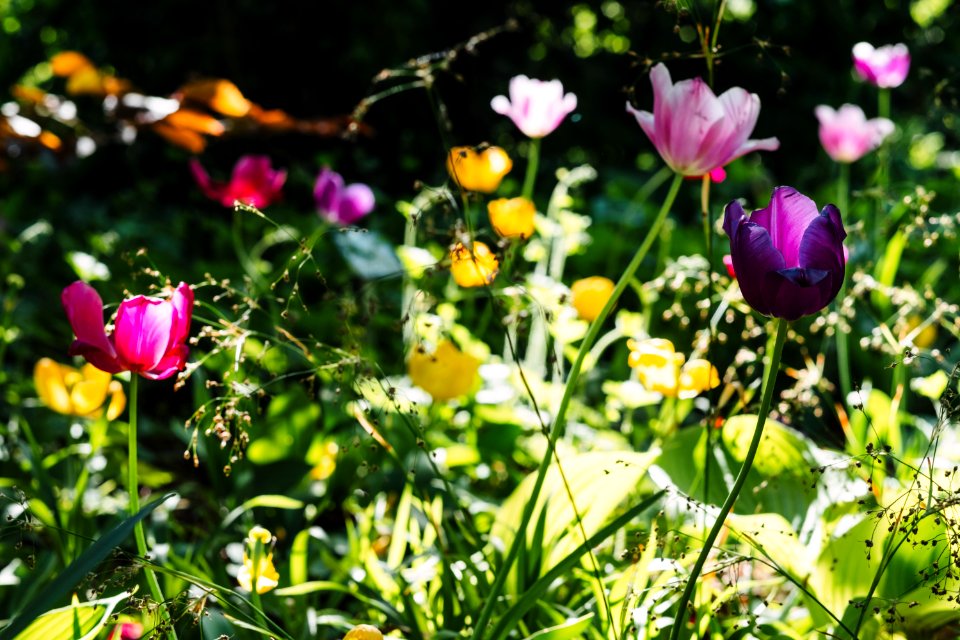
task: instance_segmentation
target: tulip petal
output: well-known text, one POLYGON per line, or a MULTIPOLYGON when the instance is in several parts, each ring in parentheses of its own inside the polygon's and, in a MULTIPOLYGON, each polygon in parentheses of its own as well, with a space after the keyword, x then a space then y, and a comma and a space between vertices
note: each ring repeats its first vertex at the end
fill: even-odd
POLYGON ((185 283, 181 282, 176 289, 170 301, 174 308, 176 314, 171 332, 171 344, 180 344, 185 342, 188 336, 192 319, 192 313, 194 298, 193 290, 185 283))
POLYGON ((342 199, 339 207, 338 216, 340 224, 346 225, 353 224, 371 212, 375 205, 375 198, 372 190, 367 185, 360 183, 356 183, 348 186, 344 189, 342 199))
POLYGON ((65 288, 61 295, 61 300, 72 328, 77 338, 67 351, 71 355, 79 355, 98 368, 109 373, 117 373, 123 369, 117 358, 117 352, 106 334, 103 319, 103 305, 102 300, 94 288, 82 281, 77 281, 65 288))
POLYGON ((833 282, 829 271, 812 269, 794 268, 768 273, 766 280, 766 295, 771 310, 770 315, 791 321, 818 311, 828 304, 837 293, 833 289, 833 282))
POLYGON ((790 187, 776 187, 768 207, 753 212, 751 220, 769 231, 774 246, 781 253, 785 263, 785 268, 800 267, 799 256, 800 243, 805 230, 819 215, 816 205, 811 199, 790 187))
POLYGON ((498 95, 491 100, 491 107, 497 114, 510 116, 511 111, 511 105, 509 100, 506 96, 498 95))
POLYGON ((226 189, 226 185, 221 183, 214 183, 211 179, 209 174, 196 158, 191 158, 188 163, 191 172, 198 186, 204 194, 208 198, 218 201, 222 200, 226 189))
POLYGON ((731 252, 734 268, 744 299, 761 314, 771 315, 771 303, 766 294, 766 274, 772 271, 778 271, 785 268, 783 256, 774 246, 770 235, 765 228, 745 218, 742 206, 735 200, 728 205, 725 213, 724 228, 731 240, 731 252))
POLYGON ((658 145, 655 126, 655 119, 653 114, 649 112, 635 109, 628 101, 626 107, 628 112, 632 114, 641 128, 653 144, 656 146, 658 145))
POLYGON ((117 315, 114 337, 117 351, 120 359, 127 363, 129 369, 139 373, 153 370, 162 360, 170 345, 176 310, 170 302, 140 295, 122 302, 117 315))

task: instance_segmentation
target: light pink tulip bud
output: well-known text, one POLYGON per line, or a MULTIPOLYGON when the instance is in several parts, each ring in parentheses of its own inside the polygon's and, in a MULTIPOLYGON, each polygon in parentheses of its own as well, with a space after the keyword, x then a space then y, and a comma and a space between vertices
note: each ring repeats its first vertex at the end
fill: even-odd
POLYGON ((853 47, 852 54, 856 72, 863 79, 880 88, 891 88, 900 86, 904 81, 908 73, 910 65, 910 54, 905 44, 887 45, 876 48, 866 42, 860 42, 853 47))
POLYGON ((893 122, 885 118, 866 119, 865 114, 859 106, 844 103, 837 111, 828 106, 822 105, 816 107, 815 114, 819 121, 819 138, 827 154, 836 162, 849 163, 855 162, 867 153, 877 148, 895 129, 893 122))
POLYGON ((559 80, 543 81, 520 75, 511 79, 509 87, 510 98, 500 95, 492 99, 491 106, 497 113, 510 117, 518 128, 530 138, 542 138, 555 130, 567 115, 577 107, 577 96, 571 92, 564 95, 562 84, 559 80))

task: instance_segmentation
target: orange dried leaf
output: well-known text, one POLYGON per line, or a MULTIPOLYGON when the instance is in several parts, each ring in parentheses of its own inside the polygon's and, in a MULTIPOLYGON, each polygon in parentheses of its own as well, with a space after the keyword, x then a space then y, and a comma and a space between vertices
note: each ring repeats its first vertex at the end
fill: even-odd
POLYGON ((225 130, 224 124, 210 115, 190 109, 181 108, 160 121, 172 127, 185 129, 214 136, 219 136, 223 134, 225 130))
POLYGON ((154 131, 175 145, 185 149, 195 154, 199 154, 205 149, 206 141, 200 134, 188 129, 173 127, 163 122, 159 122, 153 125, 154 131))
POLYGON ((62 143, 59 137, 48 131, 44 131, 39 135, 38 139, 41 144, 52 151, 59 151, 62 146, 62 143))
POLYGON ((62 77, 71 76, 82 70, 88 69, 96 71, 95 67, 91 61, 81 53, 74 51, 64 51, 54 55, 50 60, 52 71, 55 76, 62 77))
POLYGON ((205 79, 187 83, 178 92, 178 97, 183 101, 194 101, 200 103, 221 114, 232 117, 242 117, 250 111, 252 105, 242 94, 237 86, 229 80, 219 79, 205 79))

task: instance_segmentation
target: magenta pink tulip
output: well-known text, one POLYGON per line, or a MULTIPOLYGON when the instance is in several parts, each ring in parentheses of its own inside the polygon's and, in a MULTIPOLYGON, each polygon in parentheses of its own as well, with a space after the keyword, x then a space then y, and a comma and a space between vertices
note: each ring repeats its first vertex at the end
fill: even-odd
POLYGON ((855 105, 845 104, 836 111, 829 106, 821 105, 816 107, 815 114, 819 121, 819 138, 826 152, 834 161, 846 163, 855 162, 867 153, 877 148, 895 129, 893 122, 886 118, 876 118, 868 120, 861 108, 855 105))
POLYGON ((281 196, 281 190, 287 175, 285 170, 273 170, 269 156, 259 155, 246 155, 241 157, 235 165, 229 183, 214 182, 198 160, 190 159, 190 168, 196 182, 206 196, 220 203, 224 206, 233 208, 235 200, 258 208, 263 208, 279 200, 281 196))
POLYGON ((718 97, 700 77, 673 83, 667 67, 661 63, 651 70, 650 76, 654 94, 653 112, 636 110, 628 102, 627 110, 632 113, 663 159, 671 169, 684 176, 703 176, 752 151, 779 149, 779 141, 776 137, 759 140, 749 140, 758 118, 760 107, 759 97, 738 87, 730 88, 718 97))
POLYGON ((860 42, 853 47, 852 53, 855 70, 861 78, 880 88, 891 88, 900 86, 904 82, 910 67, 910 54, 905 44, 887 45, 876 48, 866 42, 860 42))
POLYGON ((97 368, 110 373, 130 371, 149 379, 158 380, 168 378, 184 368, 189 351, 186 343, 192 318, 193 292, 187 284, 181 282, 168 300, 138 295, 122 302, 118 309, 112 334, 107 335, 103 317, 103 302, 96 290, 85 282, 77 281, 63 289, 61 299, 76 338, 69 348, 69 355, 80 355, 97 368))
POLYGON ((498 113, 510 117, 516 126, 526 135, 531 138, 542 138, 555 130, 567 115, 577 107, 577 96, 572 93, 564 94, 562 84, 559 80, 545 81, 529 78, 522 74, 511 79, 509 86, 509 99, 502 95, 496 96, 491 102, 492 109, 498 113))

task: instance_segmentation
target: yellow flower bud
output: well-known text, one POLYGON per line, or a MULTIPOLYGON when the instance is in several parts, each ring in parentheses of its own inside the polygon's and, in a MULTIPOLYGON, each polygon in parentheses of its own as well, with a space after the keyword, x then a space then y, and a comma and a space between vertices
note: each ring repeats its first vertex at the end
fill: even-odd
POLYGON ((718 371, 711 363, 704 359, 691 359, 681 368, 678 397, 683 398, 692 398, 707 390, 717 387, 720 383, 718 371))
POLYGON ((479 150, 473 147, 459 146, 451 149, 447 159, 447 169, 455 184, 464 190, 486 193, 492 193, 498 188, 503 178, 512 168, 512 160, 502 148, 492 146, 479 150))
POLYGON ((487 205, 490 222, 495 232, 500 236, 506 238, 515 238, 528 239, 534 232, 534 219, 536 211, 534 203, 526 198, 518 197, 509 199, 502 198, 491 201, 487 205))
POLYGON ((596 319, 611 296, 615 288, 615 283, 606 277, 598 276, 593 276, 575 281, 571 287, 572 303, 581 318, 591 322, 596 319))
POLYGON ((347 633, 343 640, 383 640, 383 635, 375 626, 364 624, 355 626, 351 631, 347 633))
POLYGON ((270 531, 260 526, 254 526, 249 532, 245 544, 245 549, 243 555, 243 564, 237 574, 237 580, 242 589, 253 592, 254 581, 256 585, 256 592, 261 595, 277 587, 279 580, 279 575, 274 566, 270 549, 273 541, 273 536, 270 531))
POLYGON ((499 262, 487 245, 475 240, 472 251, 459 242, 450 252, 451 264, 451 274, 458 285, 464 287, 473 287, 489 285, 495 278, 499 269, 499 262))
POLYGON ((462 396, 471 391, 475 385, 480 362, 475 358, 462 352, 448 340, 444 340, 438 346, 435 352, 430 354, 419 348, 415 349, 408 362, 408 373, 413 383, 428 392, 435 401, 444 401, 462 396))

